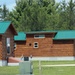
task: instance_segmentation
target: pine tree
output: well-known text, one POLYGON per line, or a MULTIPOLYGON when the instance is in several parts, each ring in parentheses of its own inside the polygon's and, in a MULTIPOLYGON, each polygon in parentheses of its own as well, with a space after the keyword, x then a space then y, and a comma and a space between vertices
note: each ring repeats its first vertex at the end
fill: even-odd
POLYGON ((0 20, 7 20, 7 17, 9 12, 5 4, 4 3, 3 8, 1 6, 0 11, 0 20))

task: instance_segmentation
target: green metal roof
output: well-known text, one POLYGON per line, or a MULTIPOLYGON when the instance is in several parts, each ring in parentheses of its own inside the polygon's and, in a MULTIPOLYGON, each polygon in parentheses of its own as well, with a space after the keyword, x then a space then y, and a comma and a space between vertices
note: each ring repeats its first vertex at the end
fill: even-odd
POLYGON ((62 40, 65 39, 63 40, 70 39, 75 39, 75 30, 66 30, 64 31, 58 31, 57 33, 53 39, 56 40, 62 40))
POLYGON ((30 32, 26 32, 26 34, 33 34, 44 33, 56 33, 58 31, 32 31, 30 32))
MULTIPOLYGON (((54 31, 54 33, 56 33, 54 38, 52 39, 55 40, 62 40, 75 39, 75 30, 67 30, 63 31, 54 31)), ((26 39, 26 34, 30 34, 43 33, 53 33, 53 30, 52 32, 48 31, 44 32, 46 31, 42 31, 38 32, 29 32, 25 33, 23 32, 19 32, 17 36, 14 37, 14 40, 17 41, 25 41, 26 39)))
POLYGON ((16 36, 14 36, 14 40, 17 41, 25 41, 26 39, 26 34, 23 32, 18 32, 18 35, 16 36))
POLYGON ((0 34, 4 34, 11 23, 11 21, 0 21, 0 34))

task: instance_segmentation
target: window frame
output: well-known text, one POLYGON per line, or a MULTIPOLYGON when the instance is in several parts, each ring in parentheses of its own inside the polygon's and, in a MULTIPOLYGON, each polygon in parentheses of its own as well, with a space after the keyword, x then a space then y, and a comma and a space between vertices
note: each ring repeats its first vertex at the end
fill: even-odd
POLYGON ((17 46, 16 42, 15 44, 14 42, 14 50, 16 50, 17 46))
POLYGON ((11 38, 8 38, 7 36, 6 41, 6 46, 7 54, 11 54, 11 38))
POLYGON ((39 47, 38 42, 34 42, 34 48, 40 48, 39 47), (35 45, 36 44, 38 45, 35 45), (36 46, 37 46, 38 47, 36 47, 36 46))
POLYGON ((35 36, 34 34, 34 38, 37 39, 45 38, 45 35, 43 34, 39 34, 41 35, 36 34, 35 36))

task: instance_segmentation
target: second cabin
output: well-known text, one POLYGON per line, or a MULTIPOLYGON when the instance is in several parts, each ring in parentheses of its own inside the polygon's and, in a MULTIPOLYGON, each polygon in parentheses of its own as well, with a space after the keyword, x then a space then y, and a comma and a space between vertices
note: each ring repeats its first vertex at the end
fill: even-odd
POLYGON ((23 55, 24 56, 29 56, 27 57, 32 56, 36 61, 36 59, 47 60, 74 60, 75 54, 75 30, 67 30, 63 31, 41 31, 29 32, 23 33, 25 32, 19 32, 17 36, 14 37, 15 41, 16 48, 15 49, 15 57, 19 57, 23 55))

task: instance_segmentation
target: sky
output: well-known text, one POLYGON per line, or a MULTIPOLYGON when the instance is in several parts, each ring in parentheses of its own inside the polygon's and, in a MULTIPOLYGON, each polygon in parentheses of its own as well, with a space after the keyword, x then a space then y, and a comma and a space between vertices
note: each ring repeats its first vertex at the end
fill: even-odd
POLYGON ((0 0, 0 5, 3 6, 1 5, 6 4, 7 7, 10 11, 15 8, 13 7, 17 4, 15 4, 15 0, 0 0))
MULTIPOLYGON (((1 5, 6 4, 7 7, 11 12, 13 8, 14 10, 14 8, 16 4, 15 5, 15 0, 0 0, 0 5, 3 6, 1 5)), ((63 0, 56 0, 56 2, 61 2, 63 0)), ((65 0, 68 1, 70 0, 65 0)))

